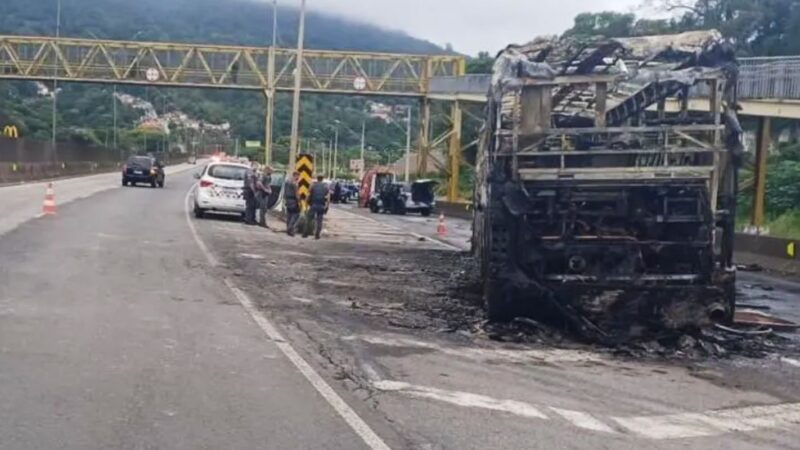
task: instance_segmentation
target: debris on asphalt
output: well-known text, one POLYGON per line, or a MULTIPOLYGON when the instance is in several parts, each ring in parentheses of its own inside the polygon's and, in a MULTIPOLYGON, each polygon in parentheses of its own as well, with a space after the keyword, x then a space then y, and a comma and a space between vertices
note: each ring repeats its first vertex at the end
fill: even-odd
POLYGON ((762 266, 758 264, 754 263, 752 264, 740 264, 736 265, 736 269, 739 271, 748 272, 761 272, 764 270, 762 266))
MULTIPOLYGON (((236 257, 247 250, 232 248, 229 260, 235 261, 234 275, 262 286, 290 284, 303 287, 292 294, 314 300, 315 308, 328 308, 325 314, 338 314, 343 321, 369 321, 372 326, 408 330, 414 333, 426 332, 447 334, 460 340, 475 341, 486 339, 506 343, 564 348, 581 348, 625 357, 659 359, 692 360, 738 356, 758 358, 777 353, 796 344, 765 326, 699 329, 654 330, 640 324, 626 324, 623 332, 612 334, 612 339, 601 341, 587 339, 562 320, 544 317, 519 317, 508 323, 489 322, 483 306, 483 292, 478 265, 469 253, 450 252, 434 248, 363 246, 356 248, 341 242, 323 240, 314 247, 315 255, 309 252, 298 252, 296 241, 275 241, 270 243, 271 250, 284 256, 286 264, 272 266, 255 259, 236 257), (316 274, 316 282, 299 274, 295 267, 302 267, 302 273, 316 274)), ((289 307, 296 308, 297 302, 293 301, 289 307)))
POLYGON ((734 324, 742 326, 757 327, 769 327, 769 328, 781 331, 794 331, 800 328, 800 325, 790 321, 771 315, 765 313, 761 311, 743 309, 745 310, 736 310, 734 317, 734 324))

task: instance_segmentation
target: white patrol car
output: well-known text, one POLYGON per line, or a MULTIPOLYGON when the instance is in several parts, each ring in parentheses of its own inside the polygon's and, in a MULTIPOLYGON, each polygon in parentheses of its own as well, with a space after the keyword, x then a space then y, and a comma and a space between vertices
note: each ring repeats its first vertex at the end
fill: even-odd
POLYGON ((218 161, 208 164, 201 173, 195 175, 199 180, 195 197, 194 213, 197 218, 202 218, 207 211, 217 212, 245 214, 245 202, 243 192, 245 179, 251 172, 250 165, 233 162, 218 161))

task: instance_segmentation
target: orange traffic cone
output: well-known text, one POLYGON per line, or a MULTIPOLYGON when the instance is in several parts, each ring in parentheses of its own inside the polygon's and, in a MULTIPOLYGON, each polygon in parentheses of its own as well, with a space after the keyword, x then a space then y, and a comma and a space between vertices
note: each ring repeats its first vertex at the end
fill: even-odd
POLYGON ((443 213, 441 213, 439 217, 437 228, 437 235, 441 237, 445 236, 447 233, 447 231, 445 223, 445 218, 443 213))
POLYGON ((42 208, 42 215, 56 215, 56 208, 54 191, 52 183, 49 183, 47 188, 45 197, 42 208))

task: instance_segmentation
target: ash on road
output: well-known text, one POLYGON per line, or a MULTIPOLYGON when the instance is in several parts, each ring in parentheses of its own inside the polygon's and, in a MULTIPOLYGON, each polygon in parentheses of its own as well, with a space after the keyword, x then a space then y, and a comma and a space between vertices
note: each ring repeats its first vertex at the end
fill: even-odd
POLYGON ((235 279, 296 342, 302 342, 305 355, 359 399, 382 414, 412 448, 506 448, 553 447, 597 448, 597 438, 605 439, 607 448, 640 448, 644 445, 664 448, 722 446, 729 448, 757 448, 766 442, 781 448, 798 436, 786 430, 800 423, 798 370, 782 361, 781 347, 760 354, 758 360, 727 352, 724 358, 706 358, 702 352, 671 351, 667 360, 656 352, 631 355, 630 349, 598 348, 577 343, 556 328, 532 331, 527 323, 498 327, 487 324, 480 303, 479 289, 469 281, 477 279, 469 254, 448 249, 421 235, 433 230, 428 219, 370 215, 347 208, 337 208, 329 216, 328 236, 320 241, 291 238, 280 232, 249 228, 224 220, 197 221, 199 232, 235 279), (719 409, 747 423, 755 423, 754 412, 744 408, 757 405, 788 409, 788 418, 763 421, 773 425, 752 427, 745 437, 730 433, 735 426, 725 423, 692 426, 681 423, 688 417, 708 415, 710 424, 719 409))

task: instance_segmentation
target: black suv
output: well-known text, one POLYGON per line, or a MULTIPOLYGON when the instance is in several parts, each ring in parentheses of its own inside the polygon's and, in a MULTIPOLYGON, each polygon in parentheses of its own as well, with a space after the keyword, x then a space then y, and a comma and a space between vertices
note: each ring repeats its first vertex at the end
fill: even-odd
POLYGON ((163 188, 165 183, 165 177, 164 166, 159 160, 154 157, 148 156, 131 156, 123 167, 122 172, 122 185, 126 186, 129 184, 134 185, 138 183, 145 183, 149 184, 154 188, 157 186, 163 188))

